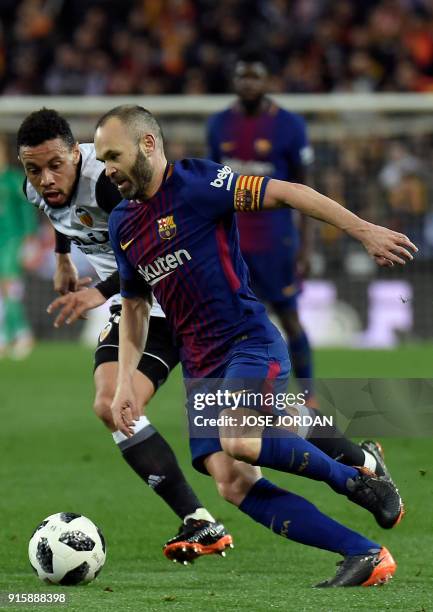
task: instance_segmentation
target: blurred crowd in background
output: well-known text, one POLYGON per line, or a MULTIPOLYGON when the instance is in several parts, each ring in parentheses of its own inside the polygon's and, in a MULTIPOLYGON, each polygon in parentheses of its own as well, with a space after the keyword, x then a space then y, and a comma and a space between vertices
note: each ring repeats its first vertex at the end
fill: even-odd
MULTIPOLYGON (((393 91, 398 92, 433 92, 433 0, 218 0, 24 0, 0 0, 0 95, 52 95, 207 94, 231 92, 232 71, 238 51, 250 43, 263 48, 263 56, 270 69, 270 91, 288 93, 359 92, 393 91)), ((417 127, 417 116, 399 117, 397 130, 377 135, 369 117, 362 116, 363 133, 349 111, 336 120, 346 122, 345 135, 329 138, 314 130, 315 122, 326 124, 327 116, 307 116, 315 155, 311 178, 313 186, 367 219, 407 233, 421 249, 411 270, 411 285, 424 299, 413 300, 415 310, 422 304, 422 312, 415 312, 420 335, 433 333, 429 303, 424 298, 429 290, 433 257, 433 211, 431 205, 433 190, 433 118, 417 127)), ((363 325, 367 325, 366 286, 379 272, 353 242, 331 226, 317 224, 312 278, 331 278, 338 285, 338 294, 360 311, 363 325)), ((22 236, 27 279, 33 299, 28 303, 34 323, 40 320, 41 309, 52 293, 53 231, 39 215, 39 223, 22 236)), ((193 146, 168 138, 168 149, 171 158, 206 155, 204 131, 193 146)), ((19 328, 13 311, 10 317, 18 339, 28 336, 24 321, 19 328)), ((6 295, 0 285, 0 317, 8 317, 6 295)), ((0 176, 4 176, 7 167, 0 142, 0 176)), ((84 258, 74 254, 83 274, 89 272, 84 258)), ((14 140, 10 135, 10 162, 16 163, 14 140)), ((19 299, 19 282, 10 290, 11 300, 19 299)), ((0 358, 5 339, 0 328, 0 358)), ((385 272, 388 279, 403 272, 385 272)), ((45 320, 41 334, 50 334, 45 320)))
MULTIPOLYGON (((221 93, 231 91, 231 74, 237 51, 251 41, 262 46, 271 73, 270 90, 277 92, 385 91, 433 91, 433 0, 339 0, 219 0, 72 0, 2 0, 0 4, 0 90, 4 95, 49 94, 54 95, 200 93, 221 93)), ((372 136, 333 142, 313 142, 317 157, 313 173, 316 187, 369 219, 408 233, 421 245, 425 258, 433 255, 433 220, 428 205, 433 187, 429 169, 433 162, 433 144, 431 135, 411 135, 409 131, 405 137, 383 139, 372 136)), ((320 231, 328 263, 339 259, 345 246, 344 238, 334 229, 324 226, 320 231)), ((178 144, 177 155, 207 155, 203 142, 194 152, 178 144)))
POLYGON ((76 94, 80 95, 105 94, 224 93, 230 90, 230 69, 239 48, 252 41, 263 46, 273 74, 272 90, 281 92, 380 91, 433 91, 433 0, 218 0, 37 0, 2 0, 0 4, 0 91, 6 94, 76 94))
MULTIPOLYGON (((431 205, 433 194, 433 183, 431 177, 431 169, 433 165, 433 140, 430 134, 424 137, 389 139, 371 137, 360 139, 347 140, 338 144, 322 142, 316 143, 315 150, 316 160, 313 171, 314 183, 316 188, 344 205, 357 214, 372 222, 388 226, 397 231, 407 233, 420 247, 419 259, 431 259, 433 255, 433 213, 431 205)), ((317 228, 320 235, 321 252, 325 255, 328 265, 337 269, 341 264, 341 258, 355 245, 338 230, 328 225, 321 225, 317 228)))

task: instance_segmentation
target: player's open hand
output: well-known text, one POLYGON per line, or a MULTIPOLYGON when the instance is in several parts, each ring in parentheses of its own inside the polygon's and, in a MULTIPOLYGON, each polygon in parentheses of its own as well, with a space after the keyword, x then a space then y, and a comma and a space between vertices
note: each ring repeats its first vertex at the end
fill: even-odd
POLYGON ((68 325, 73 323, 80 318, 84 318, 85 313, 89 310, 97 307, 105 303, 106 299, 97 288, 85 289, 72 292, 57 298, 48 306, 47 311, 50 314, 59 309, 61 310, 54 322, 54 327, 59 327, 65 323, 68 325))
POLYGON ((117 430, 121 431, 126 437, 131 437, 134 433, 134 429, 135 422, 140 418, 140 414, 131 385, 118 385, 111 407, 112 415, 114 424, 117 430))
POLYGON ((371 257, 373 257, 378 265, 392 267, 394 264, 405 265, 407 261, 413 260, 413 253, 417 253, 418 249, 409 239, 406 235, 400 233, 381 226, 366 222, 356 233, 355 237, 359 239, 371 257))

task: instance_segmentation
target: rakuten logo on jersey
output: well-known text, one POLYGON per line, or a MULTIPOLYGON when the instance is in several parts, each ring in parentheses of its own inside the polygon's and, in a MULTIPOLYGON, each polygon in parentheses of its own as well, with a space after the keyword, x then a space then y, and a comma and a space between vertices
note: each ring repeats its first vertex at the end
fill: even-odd
POLYGON ((226 189, 229 190, 233 179, 233 173, 230 167, 226 165, 219 170, 216 178, 209 184, 214 187, 219 188, 224 187, 224 181, 228 178, 226 189))
POLYGON ((151 287, 171 274, 180 266, 184 265, 185 262, 191 260, 191 256, 188 251, 184 249, 180 249, 174 253, 170 253, 164 256, 159 257, 150 264, 146 265, 144 268, 139 264, 138 270, 145 280, 151 287))

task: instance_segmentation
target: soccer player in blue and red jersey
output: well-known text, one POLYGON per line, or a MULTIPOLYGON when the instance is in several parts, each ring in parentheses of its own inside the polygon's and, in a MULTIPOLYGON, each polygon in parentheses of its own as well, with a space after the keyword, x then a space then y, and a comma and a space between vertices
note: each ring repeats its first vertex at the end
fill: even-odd
MULTIPOLYGON (((234 87, 238 97, 235 103, 225 110, 211 117, 208 124, 208 145, 210 158, 215 162, 230 166, 234 172, 249 175, 266 175, 276 179, 305 184, 307 180, 307 168, 313 159, 313 153, 308 141, 305 123, 301 116, 278 107, 266 94, 268 83, 268 72, 262 54, 250 48, 241 53, 235 66, 234 87)), ((290 356, 295 375, 310 392, 310 405, 315 405, 312 381, 313 374, 311 349, 308 338, 299 318, 297 302, 300 289, 300 280, 308 274, 311 245, 311 220, 305 215, 298 216, 294 211, 287 207, 279 209, 239 215, 237 220, 240 237, 241 251, 249 269, 254 293, 275 312, 288 340, 290 356)))
MULTIPOLYGON (((253 49, 246 49, 239 57, 235 67, 234 84, 238 99, 232 106, 210 118, 208 126, 208 144, 210 157, 215 162, 230 166, 234 172, 246 175, 267 175, 273 178, 305 184, 307 179, 307 169, 314 157, 308 139, 305 123, 302 117, 279 107, 267 96, 268 74, 263 55, 253 49)), ((253 292, 274 311, 287 338, 292 366, 295 374, 309 394, 307 400, 308 406, 317 408, 313 385, 312 355, 309 340, 298 315, 298 297, 300 290, 300 280, 308 274, 311 245, 311 219, 305 215, 300 215, 288 207, 257 212, 247 212, 237 215, 241 251, 250 273, 253 292)), ((383 467, 383 452, 379 443, 367 440, 355 445, 338 433, 312 427, 307 438, 330 456, 347 465, 362 465, 381 475, 387 472, 383 467)))
MULTIPOLYGON (((229 168, 204 160, 183 160, 170 165, 166 160, 160 126, 149 112, 139 106, 120 106, 105 114, 98 123, 95 138, 96 155, 105 163, 106 173, 125 199, 112 212, 109 223, 110 236, 120 272, 123 310, 120 325, 119 370, 117 391, 112 406, 113 419, 120 431, 129 436, 139 412, 130 383, 146 338, 152 291, 163 308, 180 347, 184 378, 220 378, 230 388, 230 381, 238 379, 270 379, 281 384, 286 382, 290 367, 286 344, 249 287, 247 269, 240 253, 234 212, 289 205, 309 215, 333 224, 360 241, 379 265, 404 264, 417 249, 406 236, 364 221, 331 200, 307 187, 261 177, 237 175, 229 168)), ((320 586, 370 585, 388 581, 397 566, 387 549, 327 517, 308 501, 274 485, 260 476, 259 465, 326 482, 336 491, 370 511, 382 527, 389 528, 397 524, 402 515, 401 499, 393 484, 365 470, 337 463, 309 442, 293 434, 277 435, 271 426, 265 434, 261 431, 253 437, 222 435, 218 438, 193 438, 191 444, 194 466, 217 480, 221 489, 230 488, 230 499, 240 510, 272 531, 295 541, 342 554, 344 558, 335 577, 320 586)))

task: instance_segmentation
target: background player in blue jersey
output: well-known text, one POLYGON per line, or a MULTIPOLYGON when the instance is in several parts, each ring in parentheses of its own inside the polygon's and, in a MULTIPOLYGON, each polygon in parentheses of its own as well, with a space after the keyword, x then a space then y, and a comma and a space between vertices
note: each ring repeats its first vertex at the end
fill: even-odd
MULTIPOLYGON (((306 184, 306 170, 314 157, 308 141, 305 123, 301 116, 278 107, 271 99, 266 96, 268 73, 262 54, 253 50, 247 50, 240 55, 235 67, 234 86, 239 99, 227 109, 211 117, 208 124, 208 145, 210 158, 219 163, 230 166, 235 172, 251 175, 266 175, 273 178, 306 184)), ((253 290, 275 313, 288 340, 291 360, 295 374, 310 391, 309 405, 315 405, 311 381, 313 374, 311 349, 308 338, 299 318, 297 300, 300 289, 300 280, 308 274, 311 245, 311 219, 288 208, 266 210, 259 214, 249 213, 237 216, 241 250, 250 272, 253 290)))
MULTIPOLYGON (((104 161, 107 175, 126 199, 110 214, 110 236, 120 272, 123 309, 120 327, 119 369, 117 390, 112 406, 114 423, 126 435, 132 435, 134 420, 139 414, 132 387, 132 378, 146 339, 152 290, 165 312, 178 341, 185 378, 220 378, 227 387, 235 379, 272 379, 278 384, 285 384, 290 367, 285 343, 249 287, 248 272, 240 253, 234 212, 289 205, 305 213, 335 225, 360 241, 379 265, 404 264, 417 249, 406 236, 364 221, 331 200, 304 186, 260 177, 236 175, 229 168, 201 160, 183 160, 172 165, 166 162, 160 126, 149 112, 137 106, 120 106, 100 118, 95 135, 97 157, 104 161)), ((260 476, 256 466, 264 466, 326 482, 337 492, 372 512, 380 526, 387 528, 394 526, 402 516, 401 499, 391 483, 364 470, 340 464, 297 435, 276 436, 259 434, 249 438, 240 436, 238 430, 235 437, 191 439, 194 466, 215 476, 226 474, 225 484, 233 490, 231 500, 247 515, 277 533, 295 541, 343 554, 344 560, 335 577, 320 586, 369 585, 387 581, 396 569, 395 562, 385 548, 333 521, 304 499, 275 486, 260 476), (247 467, 242 480, 238 464, 247 467)))

